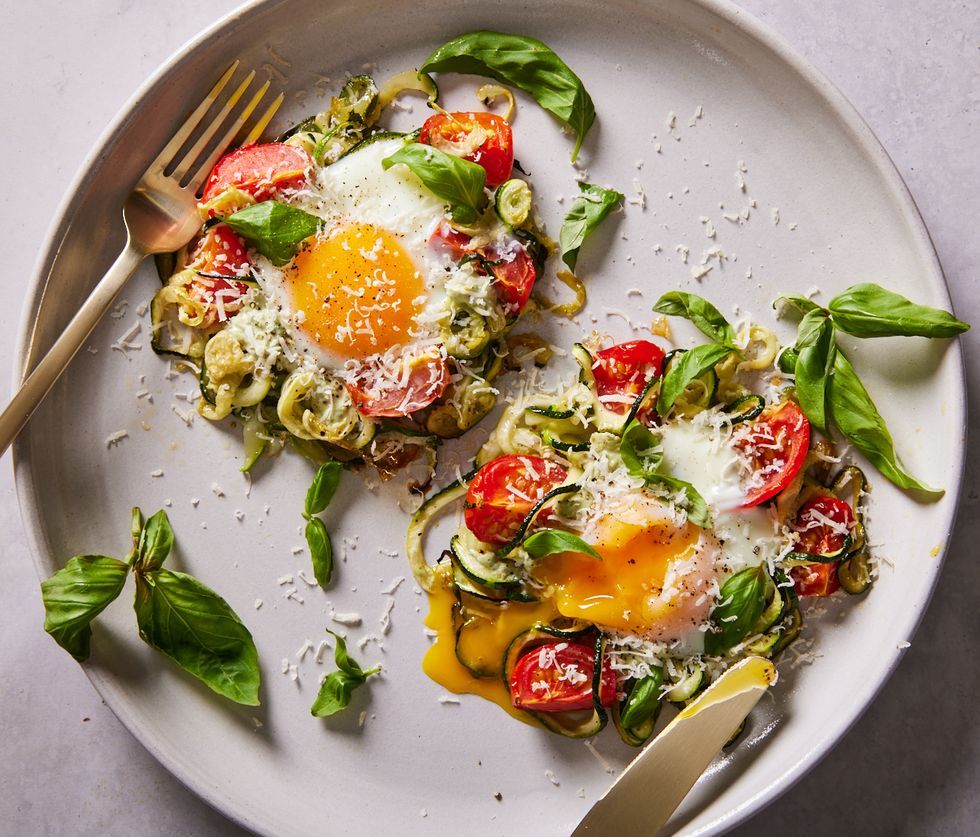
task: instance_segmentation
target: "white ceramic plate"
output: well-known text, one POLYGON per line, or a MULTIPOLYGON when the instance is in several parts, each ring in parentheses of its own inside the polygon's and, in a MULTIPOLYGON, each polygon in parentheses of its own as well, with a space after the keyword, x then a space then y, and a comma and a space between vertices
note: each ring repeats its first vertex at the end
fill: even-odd
MULTIPOLYGON (((223 593, 253 630, 263 664, 263 708, 252 712, 219 700, 142 646, 125 600, 100 617, 87 672, 110 706, 152 753, 201 796, 250 829, 275 834, 567 833, 612 779, 586 747, 512 722, 493 706, 473 697, 448 706, 421 672, 423 600, 407 582, 397 591, 392 634, 357 655, 366 662, 384 661, 387 674, 360 693, 350 713, 324 723, 308 716, 320 668, 307 654, 297 683, 280 673, 280 662, 322 636, 329 608, 361 611, 366 624, 351 637, 377 632, 384 588, 407 571, 403 560, 379 552, 401 548, 407 519, 397 510, 395 485, 369 492, 351 475, 327 517, 337 539, 358 536, 329 594, 296 581, 304 603, 284 599, 278 579, 307 565, 307 555, 293 555, 310 466, 290 455, 260 468, 249 496, 240 473, 238 432, 200 420, 188 428, 172 408, 195 382, 165 379, 167 364, 150 351, 137 306, 151 295, 158 279, 147 263, 122 296, 130 302, 123 316, 105 321, 53 392, 15 447, 19 493, 39 572, 47 576, 75 552, 124 552, 130 505, 151 511, 167 503, 179 540, 174 561, 223 593), (143 350, 121 353, 109 345, 139 320, 143 350), (130 435, 110 451, 103 440, 123 428, 130 435)), ((564 346, 594 327, 622 339, 634 334, 616 311, 646 323, 655 297, 671 287, 693 288, 729 311, 736 304, 768 324, 776 292, 820 287, 826 296, 856 281, 877 281, 928 304, 949 305, 938 263, 913 203, 883 150, 841 95, 773 35, 729 3, 642 0, 486 3, 269 0, 227 18, 180 52, 143 87, 101 142, 69 194, 40 265, 25 319, 18 369, 28 360, 31 328, 37 323, 35 346, 44 349, 119 249, 121 199, 185 113, 233 58, 269 68, 290 94, 280 127, 312 112, 348 71, 377 63, 376 78, 419 63, 436 45, 465 30, 490 27, 538 36, 553 46, 584 79, 600 115, 582 154, 590 179, 647 197, 589 243, 580 265, 589 282, 590 306, 578 325, 550 323, 551 339, 564 346), (718 246, 729 259, 697 283, 690 275, 705 250, 718 246), (727 221, 753 199, 747 222, 727 221), (703 216, 718 230, 709 239, 703 216)), ((961 474, 965 400, 959 348, 946 342, 883 340, 855 345, 851 356, 883 410, 910 469, 949 492, 937 505, 919 506, 875 476, 870 537, 888 563, 868 598, 831 604, 823 619, 808 619, 812 664, 782 667, 782 679, 740 746, 715 764, 671 821, 674 831, 714 833, 746 817, 802 775, 854 721, 885 680, 924 611, 944 554, 961 474)), ((524 100, 514 127, 519 159, 532 176, 545 221, 554 234, 563 210, 556 197, 575 193, 569 140, 541 110, 524 100)), ((449 105, 473 108, 476 79, 443 80, 449 105)), ((595 747, 616 768, 631 755, 609 730, 595 747)), ((424 109, 419 105, 400 124, 420 123, 424 109)))

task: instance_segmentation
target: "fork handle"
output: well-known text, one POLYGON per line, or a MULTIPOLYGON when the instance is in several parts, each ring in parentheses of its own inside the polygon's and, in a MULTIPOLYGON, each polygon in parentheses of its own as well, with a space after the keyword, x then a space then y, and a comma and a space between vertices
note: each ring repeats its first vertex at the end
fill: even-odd
POLYGON ((145 255, 127 238, 126 246, 48 352, 27 376, 0 417, 0 456, 4 453, 94 329, 145 255))

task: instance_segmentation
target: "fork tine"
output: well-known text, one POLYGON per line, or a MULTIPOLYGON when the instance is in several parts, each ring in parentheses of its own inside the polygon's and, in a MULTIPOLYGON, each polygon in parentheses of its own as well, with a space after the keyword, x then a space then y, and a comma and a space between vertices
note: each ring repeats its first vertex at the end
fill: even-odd
POLYGON ((203 100, 177 131, 160 153, 148 167, 147 172, 162 171, 169 165, 180 149, 190 136, 205 114, 214 103, 221 92, 240 65, 240 61, 236 59, 216 83, 203 100))
POLYGON ((245 146, 256 143, 278 110, 285 98, 285 93, 280 93, 256 123, 252 129, 242 142, 242 146, 245 146))
MULTIPOLYGON (((201 165, 185 187, 196 193, 218 160, 226 150, 266 93, 272 82, 266 81, 257 91, 236 120, 232 124, 218 143, 211 154, 201 165)), ((282 93, 262 118, 264 120, 271 119, 283 97, 282 93)))
POLYGON ((255 77, 255 70, 248 74, 244 80, 232 94, 215 118, 210 123, 195 143, 185 154, 170 176, 179 182, 183 181, 189 171, 215 135, 255 77))

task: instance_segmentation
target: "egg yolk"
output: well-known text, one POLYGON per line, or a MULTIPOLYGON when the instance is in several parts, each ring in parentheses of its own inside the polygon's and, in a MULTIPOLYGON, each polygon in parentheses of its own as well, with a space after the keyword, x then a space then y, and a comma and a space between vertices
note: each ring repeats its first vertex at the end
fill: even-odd
POLYGON ((611 511, 597 521, 594 545, 602 560, 576 553, 563 553, 544 558, 534 573, 537 579, 551 586, 553 599, 561 615, 587 620, 606 627, 643 635, 659 641, 675 640, 707 619, 712 599, 707 593, 715 571, 712 539, 703 537, 701 529, 690 522, 680 526, 663 514, 661 504, 653 501, 636 503, 617 511, 611 511))
POLYGON ((304 312, 299 326, 308 338, 328 352, 347 358, 363 359, 409 340, 411 327, 424 302, 425 286, 422 276, 393 233, 370 224, 352 224, 334 229, 298 253, 287 275, 293 310, 304 312))

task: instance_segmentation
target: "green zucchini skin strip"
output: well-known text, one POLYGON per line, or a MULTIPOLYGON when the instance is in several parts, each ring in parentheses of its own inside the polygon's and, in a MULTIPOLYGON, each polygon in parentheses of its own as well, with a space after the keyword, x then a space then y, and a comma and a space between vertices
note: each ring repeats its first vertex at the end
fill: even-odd
POLYGON ((580 486, 577 484, 561 485, 546 493, 532 508, 521 524, 511 541, 501 548, 499 554, 504 557, 519 546, 534 520, 548 502, 558 496, 580 490, 580 486))
POLYGON ((410 568, 416 581, 424 591, 432 593, 435 583, 435 574, 433 568, 426 562, 422 544, 425 530, 433 518, 444 508, 465 496, 469 483, 476 474, 474 470, 453 482, 426 500, 413 515, 406 535, 406 554, 410 568))

